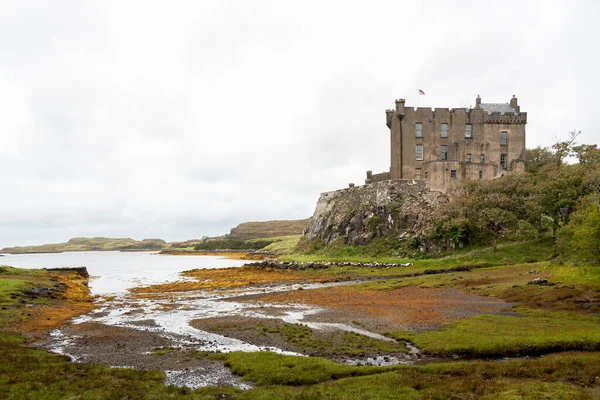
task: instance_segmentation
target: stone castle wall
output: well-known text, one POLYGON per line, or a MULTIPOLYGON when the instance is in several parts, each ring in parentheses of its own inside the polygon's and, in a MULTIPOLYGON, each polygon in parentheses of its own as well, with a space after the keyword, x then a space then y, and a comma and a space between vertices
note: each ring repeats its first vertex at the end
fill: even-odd
MULTIPOLYGON (((448 191, 459 179, 492 179, 506 173, 522 171, 525 159, 525 126, 527 122, 527 113, 521 111, 515 96, 507 104, 483 104, 478 96, 475 108, 418 108, 406 107, 404 99, 397 99, 395 109, 386 110, 386 124, 390 131, 390 162, 389 179, 428 179, 433 190, 448 191), (508 133, 508 143, 501 142, 501 132, 508 133), (416 123, 422 127, 422 135, 416 136, 416 123), (416 149, 418 145, 422 150, 422 159, 418 159, 416 149), (471 136, 467 138, 465 131, 467 125, 471 126, 471 136), (442 137, 442 124, 447 128, 447 137, 442 137), (442 155, 442 146, 447 146, 447 152, 442 155), (505 155, 505 165, 501 161, 501 155, 505 155), (443 166, 440 162, 448 164, 443 166)), ((371 174, 373 178, 367 177, 366 183, 376 182, 384 178, 384 174, 371 174)))

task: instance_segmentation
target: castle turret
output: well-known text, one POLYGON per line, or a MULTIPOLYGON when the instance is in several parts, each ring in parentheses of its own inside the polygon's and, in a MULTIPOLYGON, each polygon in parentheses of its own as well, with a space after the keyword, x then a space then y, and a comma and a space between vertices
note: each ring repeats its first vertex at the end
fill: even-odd
POLYGON ((391 109, 387 109, 386 112, 386 123, 387 127, 391 129, 392 123, 392 119, 394 112, 395 111, 391 109))
POLYGON ((397 99, 396 101, 395 99, 396 107, 396 115, 401 119, 404 117, 405 113, 405 99, 397 99))

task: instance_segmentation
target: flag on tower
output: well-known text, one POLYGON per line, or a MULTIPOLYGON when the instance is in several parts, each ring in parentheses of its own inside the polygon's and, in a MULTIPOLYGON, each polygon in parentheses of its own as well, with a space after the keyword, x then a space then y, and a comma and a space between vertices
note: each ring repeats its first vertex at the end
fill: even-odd
POLYGON ((425 95, 425 92, 423 90, 419 89, 418 88, 419 94, 420 95, 425 95))

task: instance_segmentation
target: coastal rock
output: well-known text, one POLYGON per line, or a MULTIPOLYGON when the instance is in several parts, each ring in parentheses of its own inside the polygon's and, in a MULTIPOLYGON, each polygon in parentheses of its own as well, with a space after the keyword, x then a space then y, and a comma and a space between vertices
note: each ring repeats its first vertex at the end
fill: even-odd
POLYGON ((367 244, 377 237, 393 238, 427 252, 437 252, 436 244, 428 242, 428 234, 433 228, 433 212, 448 202, 448 197, 443 193, 430 190, 427 181, 393 180, 328 192, 321 194, 310 224, 305 233, 306 240, 321 240, 325 246, 341 238, 344 243, 358 245, 367 244))

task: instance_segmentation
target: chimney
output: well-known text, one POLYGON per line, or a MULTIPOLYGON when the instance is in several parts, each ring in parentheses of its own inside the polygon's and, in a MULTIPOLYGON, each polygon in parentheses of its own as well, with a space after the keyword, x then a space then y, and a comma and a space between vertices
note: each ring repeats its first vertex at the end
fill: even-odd
POLYGON ((475 107, 476 109, 480 109, 481 107, 481 98, 479 94, 476 99, 476 105, 475 107))
POLYGON ((518 100, 514 94, 510 102, 511 107, 512 107, 517 111, 515 112, 520 112, 520 106, 518 106, 518 100))

